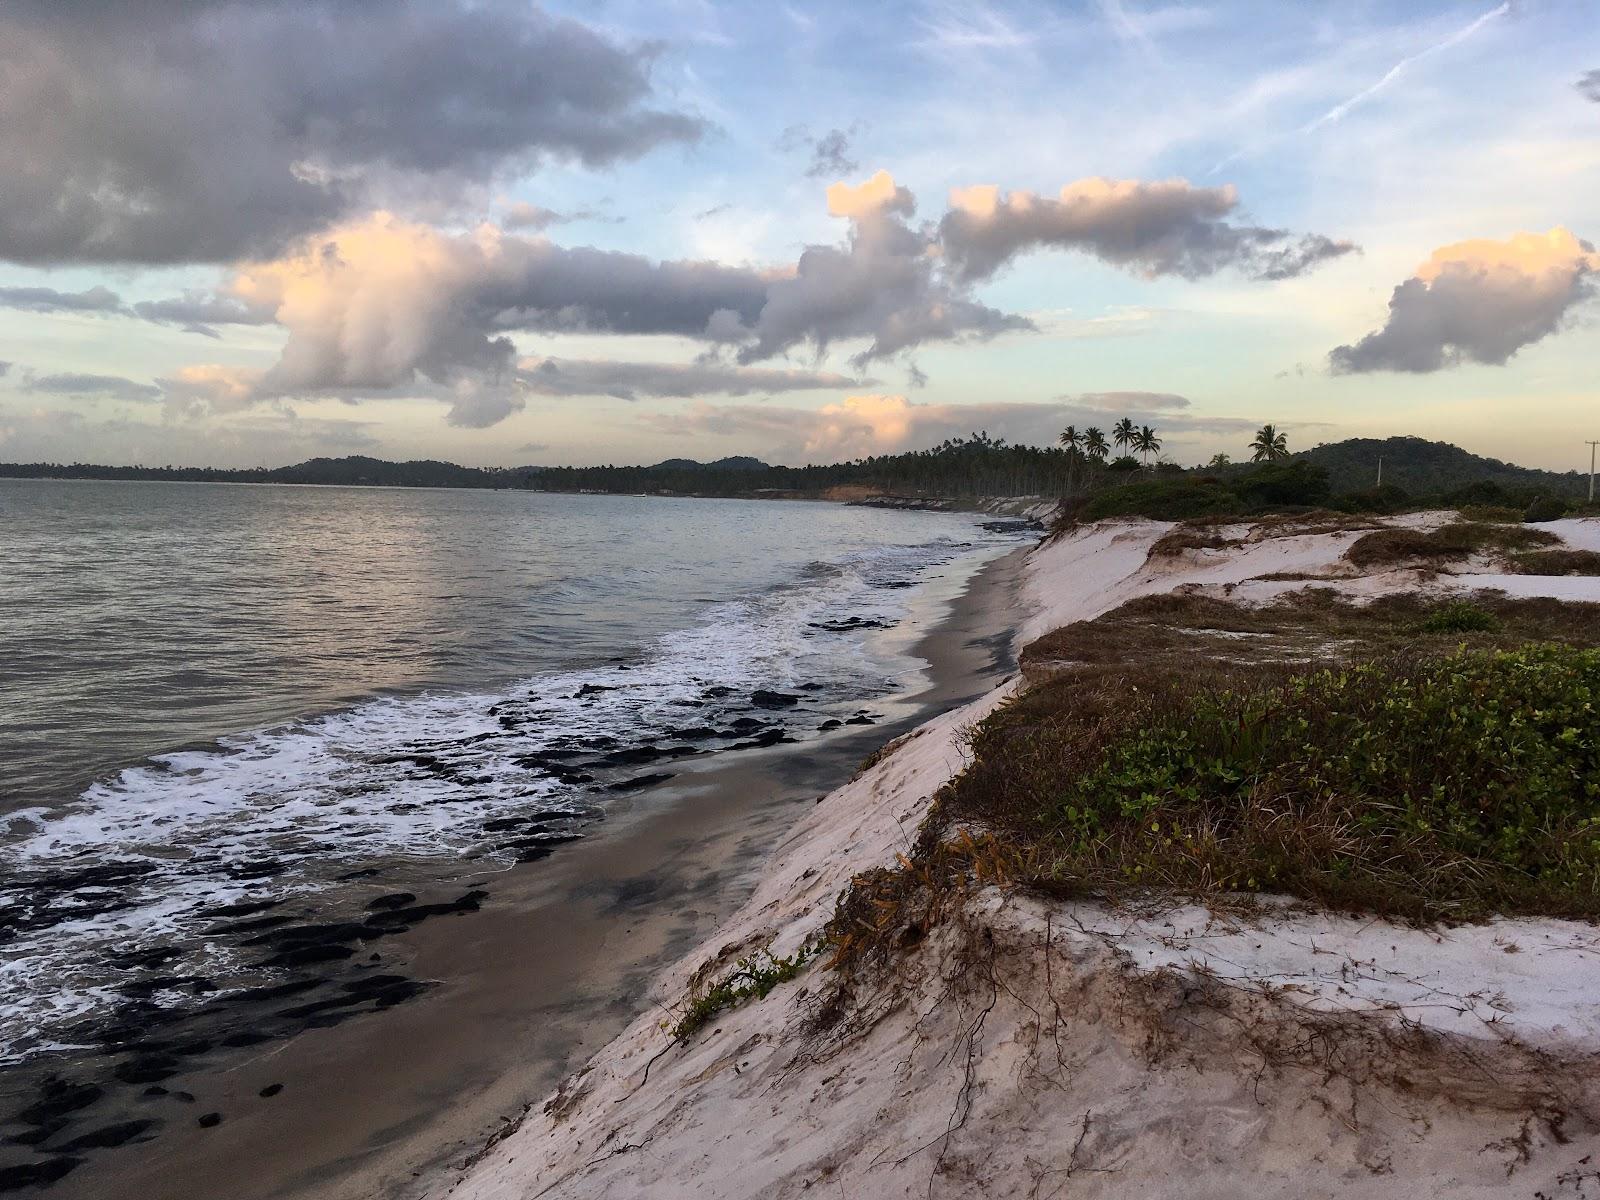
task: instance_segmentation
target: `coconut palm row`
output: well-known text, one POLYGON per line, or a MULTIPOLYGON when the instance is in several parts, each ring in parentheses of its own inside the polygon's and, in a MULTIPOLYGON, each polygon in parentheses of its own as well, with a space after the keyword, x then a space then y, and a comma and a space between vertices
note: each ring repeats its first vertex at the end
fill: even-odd
MULTIPOLYGON (((1160 452, 1162 441, 1150 426, 1135 427, 1130 418, 1123 418, 1114 425, 1110 443, 1098 427, 1089 427, 1080 432, 1075 426, 1068 425, 1059 436, 1059 443, 1075 455, 1080 455, 1104 464, 1112 447, 1126 452, 1130 450, 1141 455, 1147 467, 1150 455, 1160 452)), ((1269 422, 1258 431, 1249 447, 1254 462, 1273 461, 1289 457, 1286 435, 1269 422)))
POLYGON ((1080 453, 1093 460, 1105 462, 1113 446, 1125 452, 1131 450, 1143 455, 1147 466, 1150 454, 1158 453, 1162 445, 1161 439, 1150 426, 1136 428, 1130 418, 1124 418, 1113 426, 1110 442, 1098 427, 1089 427, 1080 433, 1075 426, 1069 426, 1060 434, 1059 443, 1070 451, 1080 453))

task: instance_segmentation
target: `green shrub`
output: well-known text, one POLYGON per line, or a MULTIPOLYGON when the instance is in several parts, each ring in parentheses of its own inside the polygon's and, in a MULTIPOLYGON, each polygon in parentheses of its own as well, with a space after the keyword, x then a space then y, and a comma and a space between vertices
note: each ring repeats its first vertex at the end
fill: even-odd
POLYGON ((1499 627, 1499 620, 1490 612, 1468 601, 1454 600, 1443 604, 1431 610, 1419 625, 1421 631, 1429 633, 1468 633, 1493 631, 1499 627))
POLYGON ((1092 497, 1083 508, 1083 519, 1091 521, 1117 516, 1140 516, 1166 520, 1177 520, 1206 515, 1227 515, 1241 512, 1243 507, 1237 497, 1225 487, 1215 482, 1180 479, 1152 479, 1106 490, 1092 497))
POLYGON ((1412 497, 1404 489, 1392 484, 1385 484, 1378 487, 1344 494, 1331 501, 1329 505, 1343 512, 1389 514, 1398 512, 1412 506, 1412 497))
POLYGON ((1552 521, 1565 517, 1567 510, 1567 502, 1556 497, 1542 496, 1530 502, 1523 515, 1523 520, 1528 523, 1536 523, 1552 521))
POLYGON ((1289 462, 1265 464, 1229 480, 1228 485, 1248 508, 1255 509, 1284 506, 1318 506, 1323 504, 1331 494, 1327 470, 1307 460, 1294 460, 1289 462))

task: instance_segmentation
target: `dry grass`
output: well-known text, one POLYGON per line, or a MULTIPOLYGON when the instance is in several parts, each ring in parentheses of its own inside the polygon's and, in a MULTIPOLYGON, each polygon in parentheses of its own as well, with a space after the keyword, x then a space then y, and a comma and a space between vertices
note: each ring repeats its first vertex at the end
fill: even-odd
POLYGON ((1548 531, 1518 526, 1458 521, 1427 533, 1406 529, 1382 529, 1368 534, 1355 542, 1346 553, 1347 560, 1361 568, 1392 567, 1418 564, 1433 565, 1467 559, 1477 554, 1510 554, 1559 544, 1560 538, 1548 531))
POLYGON ((1152 558, 1164 558, 1177 557, 1189 551, 1224 549, 1239 544, 1216 534, 1207 534, 1195 532, 1179 527, 1160 538, 1151 546, 1148 556, 1152 558))
POLYGON ((1600 553, 1584 550, 1550 549, 1529 552, 1513 556, 1509 564, 1515 573, 1542 576, 1600 576, 1600 553))

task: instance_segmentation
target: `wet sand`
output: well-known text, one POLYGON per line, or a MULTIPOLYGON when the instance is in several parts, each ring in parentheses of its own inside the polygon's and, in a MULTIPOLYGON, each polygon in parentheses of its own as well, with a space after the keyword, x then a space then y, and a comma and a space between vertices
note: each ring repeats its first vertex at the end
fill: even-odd
POLYGON ((439 981, 428 993, 395 1008, 197 1067, 166 1085, 193 1094, 193 1104, 162 1103, 167 1125, 157 1139, 96 1155, 50 1190, 51 1196, 153 1200, 392 1200, 441 1195, 463 1162, 638 1015, 653 973, 701 940, 750 893, 765 855, 800 811, 843 781, 872 750, 931 716, 984 693, 1010 672, 1017 576, 1023 552, 1018 550, 986 565, 953 596, 929 589, 917 653, 928 663, 925 686, 899 703, 873 706, 892 715, 880 724, 797 745, 726 755, 686 768, 671 782, 610 804, 602 829, 542 862, 489 872, 464 869, 450 886, 488 890, 483 911, 427 922, 385 944, 385 959, 412 978, 439 981), (202 1129, 197 1118, 219 1112, 221 1123, 202 1129))

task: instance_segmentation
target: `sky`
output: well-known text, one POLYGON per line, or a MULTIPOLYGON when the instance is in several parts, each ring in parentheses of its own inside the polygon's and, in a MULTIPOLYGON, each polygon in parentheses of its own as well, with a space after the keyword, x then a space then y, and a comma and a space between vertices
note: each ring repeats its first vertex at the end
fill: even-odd
POLYGON ((487 465, 633 463, 746 454, 791 464, 924 448, 969 432, 1046 443, 1065 425, 1153 424, 1174 462, 1242 455, 1256 426, 1272 421, 1296 449, 1348 437, 1416 434, 1530 466, 1585 469, 1600 418, 1600 10, 1596 0, 1295 4, 1103 0, 1045 3, 390 0, 7 0, 0 8, 0 460, 256 466, 353 453, 487 465))

